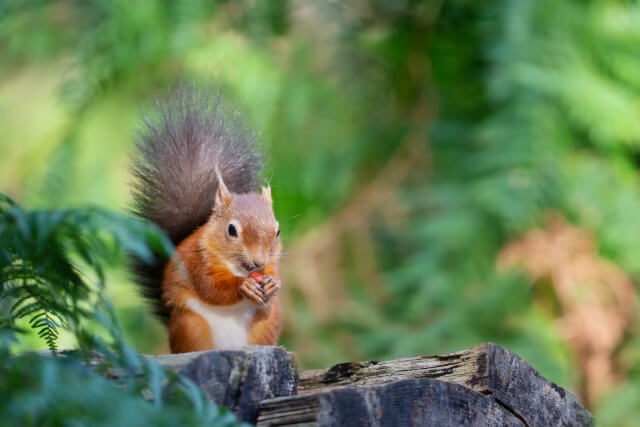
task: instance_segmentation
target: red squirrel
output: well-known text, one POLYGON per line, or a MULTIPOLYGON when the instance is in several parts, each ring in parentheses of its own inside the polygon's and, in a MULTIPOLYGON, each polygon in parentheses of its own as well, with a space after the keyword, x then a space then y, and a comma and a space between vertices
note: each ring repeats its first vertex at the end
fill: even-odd
POLYGON ((133 187, 134 211, 139 217, 152 222, 164 230, 176 246, 176 251, 169 260, 158 257, 151 265, 136 261, 133 268, 145 294, 156 303, 156 310, 168 323, 170 351, 178 353, 214 349, 235 348, 246 345, 275 345, 280 332, 280 313, 278 264, 281 252, 279 225, 274 215, 270 186, 264 186, 259 191, 262 157, 257 148, 256 138, 222 102, 220 94, 208 86, 185 84, 169 92, 164 102, 155 102, 155 112, 144 118, 144 125, 138 135, 137 154, 134 158, 133 172, 135 179, 133 187))

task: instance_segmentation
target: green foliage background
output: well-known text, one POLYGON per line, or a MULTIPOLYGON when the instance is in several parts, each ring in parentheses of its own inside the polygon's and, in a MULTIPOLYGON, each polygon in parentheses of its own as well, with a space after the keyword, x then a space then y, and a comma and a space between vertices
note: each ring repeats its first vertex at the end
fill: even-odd
MULTIPOLYGON (((544 213, 553 208, 596 236, 599 253, 622 268, 636 282, 640 277, 640 171, 640 3, 631 0, 505 0, 482 2, 467 0, 323 2, 299 1, 58 1, 8 0, 0 8, 0 189, 29 208, 64 208, 91 205, 122 212, 128 208, 128 158, 140 112, 148 100, 182 78, 216 81, 262 133, 276 208, 286 246, 293 248, 312 231, 340 213, 399 153, 419 153, 392 190, 404 213, 401 223, 391 226, 380 208, 362 218, 370 234, 381 291, 373 295, 349 242, 349 232, 335 236, 343 255, 340 264, 350 309, 328 319, 318 315, 297 284, 289 282, 291 306, 282 343, 300 355, 303 367, 325 366, 349 359, 377 359, 453 351, 491 340, 510 347, 551 380, 578 392, 581 377, 574 354, 559 332, 554 312, 537 303, 541 298, 524 277, 496 274, 495 257, 506 242, 543 223, 544 213)), ((634 425, 640 417, 640 341, 635 320, 617 352, 625 364, 618 386, 590 405, 602 425, 634 425)), ((164 332, 120 270, 107 272, 108 289, 128 342, 139 352, 166 352, 164 332)), ((17 350, 44 347, 36 335, 16 345, 17 350)), ((60 347, 75 346, 72 335, 64 335, 60 347)), ((292 249, 289 258, 302 257, 292 249)))

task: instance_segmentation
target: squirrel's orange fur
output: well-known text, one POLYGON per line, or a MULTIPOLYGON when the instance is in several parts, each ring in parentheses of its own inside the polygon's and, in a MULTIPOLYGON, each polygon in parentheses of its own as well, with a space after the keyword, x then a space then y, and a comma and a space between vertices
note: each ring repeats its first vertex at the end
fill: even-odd
POLYGON ((166 267, 162 287, 162 299, 170 311, 169 330, 169 340, 172 353, 206 350, 223 347, 225 343, 216 343, 214 337, 216 327, 225 328, 226 323, 211 323, 192 307, 203 306, 215 313, 223 307, 238 307, 234 315, 240 318, 246 314, 251 319, 247 322, 246 341, 241 344, 275 345, 280 331, 280 305, 277 293, 280 287, 277 266, 281 250, 278 225, 273 214, 270 188, 265 188, 261 193, 233 194, 228 191, 220 176, 214 209, 209 221, 198 229, 179 244, 174 255, 166 267), (262 286, 246 276, 253 270, 265 274, 262 286), (240 305, 244 301, 251 301, 251 304, 240 305))

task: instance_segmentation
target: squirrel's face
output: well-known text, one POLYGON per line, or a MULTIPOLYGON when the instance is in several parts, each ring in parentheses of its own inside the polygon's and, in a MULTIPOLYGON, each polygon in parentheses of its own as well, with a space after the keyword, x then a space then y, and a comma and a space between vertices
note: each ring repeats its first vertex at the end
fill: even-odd
POLYGON ((266 265, 276 260, 279 255, 280 247, 279 225, 273 212, 270 188, 263 188, 262 193, 232 194, 218 191, 215 205, 206 236, 208 240, 208 246, 214 249, 217 254, 235 276, 245 277, 253 271, 262 272, 266 265))

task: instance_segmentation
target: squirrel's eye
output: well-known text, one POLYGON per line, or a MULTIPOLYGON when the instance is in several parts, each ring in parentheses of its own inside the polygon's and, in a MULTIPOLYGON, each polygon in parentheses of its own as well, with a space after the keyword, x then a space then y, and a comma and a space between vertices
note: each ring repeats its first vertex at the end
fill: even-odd
POLYGON ((232 224, 229 224, 228 229, 228 234, 231 236, 236 237, 238 236, 236 227, 232 224))
POLYGON ((278 229, 276 234, 276 238, 278 238, 280 234, 280 230, 278 229))

